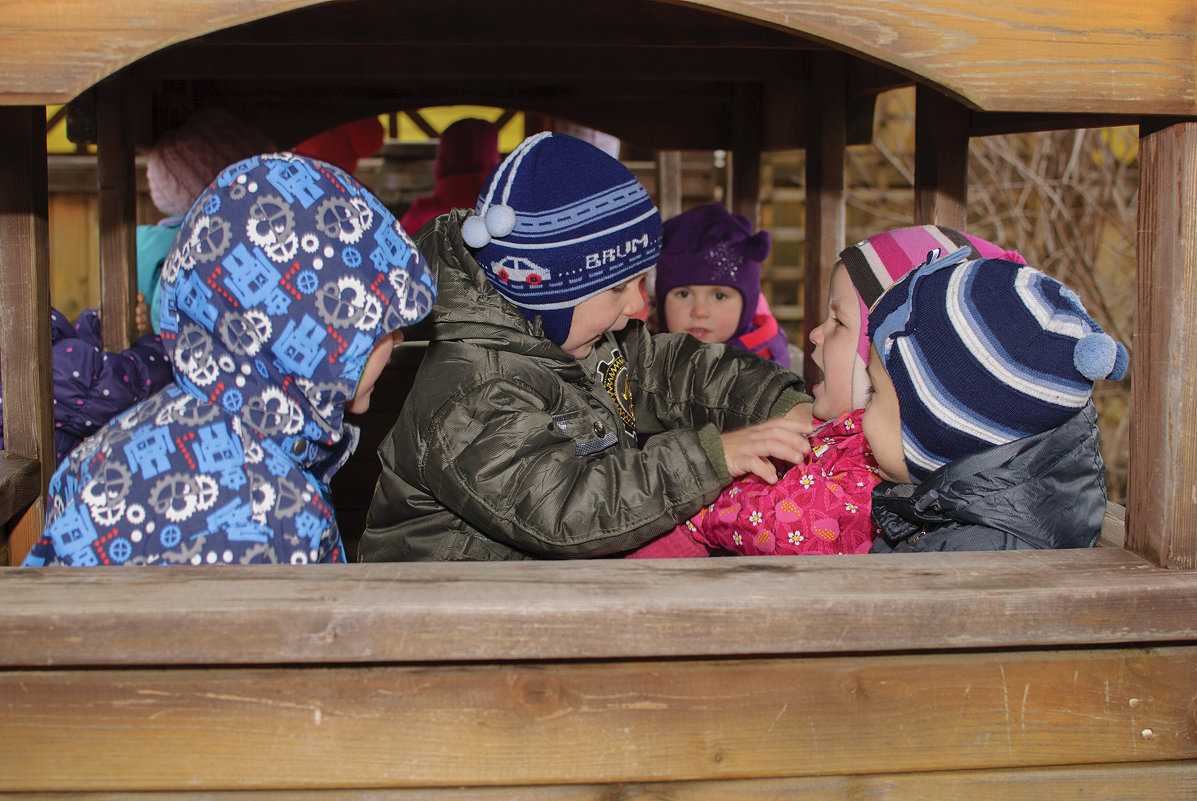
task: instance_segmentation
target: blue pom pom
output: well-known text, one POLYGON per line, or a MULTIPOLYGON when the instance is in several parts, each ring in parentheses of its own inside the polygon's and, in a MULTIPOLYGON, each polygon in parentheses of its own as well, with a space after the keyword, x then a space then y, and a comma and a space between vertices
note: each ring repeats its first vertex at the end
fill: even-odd
POLYGON ((477 216, 471 216, 464 221, 461 230, 463 239, 467 246, 476 249, 482 248, 491 241, 491 236, 483 219, 477 216))
POLYGON ((1116 366, 1119 345, 1109 335, 1102 333, 1091 333, 1077 341, 1074 351, 1074 364, 1081 375, 1091 381, 1107 377, 1116 366))
POLYGON ((1107 378, 1115 381, 1120 380, 1124 377, 1129 366, 1129 354, 1125 346, 1120 342, 1116 342, 1117 353, 1116 354, 1115 364, 1107 378))

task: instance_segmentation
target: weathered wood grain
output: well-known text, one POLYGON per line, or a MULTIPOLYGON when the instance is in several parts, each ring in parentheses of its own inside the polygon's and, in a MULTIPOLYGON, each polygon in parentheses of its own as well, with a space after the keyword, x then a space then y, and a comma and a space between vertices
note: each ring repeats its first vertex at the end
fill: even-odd
POLYGON ((1197 685, 1197 647, 1092 651, 939 654, 613 663, 403 667, 36 671, 1 672, 0 787, 5 790, 248 788, 455 785, 508 785, 767 778, 905 770, 922 771, 1191 760, 1197 758, 1197 736, 1191 717, 1197 685))
POLYGON ((418 563, 323 566, 34 569, 0 570, 0 664, 9 666, 241 664, 670 657, 1142 643, 1197 640, 1197 574, 1159 570, 1119 548, 1078 551, 670 560, 641 563, 619 560, 485 564, 418 563))
MULTIPOLYGON (((38 496, 44 491, 55 464, 52 434, 52 410, 46 399, 51 397, 48 259, 48 204, 44 126, 44 109, 33 107, 0 108, 0 225, 0 342, 4 343, 0 351, 4 424, 4 443, 7 454, 38 463, 38 496)), ((41 533, 44 503, 39 499, 10 524, 9 560, 19 563, 41 533)))
MULTIPOLYGON (((1197 108, 1194 54, 1197 8, 1187 0, 1131 4, 1110 0, 1060 4, 1039 0, 981 5, 965 0, 938 0, 932 4, 901 0, 879 3, 872 0, 691 0, 687 5, 762 23, 776 30, 796 32, 919 77, 983 110, 1193 114, 1197 108)), ((74 0, 70 2, 32 3, 9 0, 0 4, 0 73, 9 77, 0 93, 0 104, 40 104, 65 102, 104 77, 154 51, 226 27, 318 3, 295 0, 203 0, 165 5, 138 0, 74 0)), ((324 29, 341 32, 349 19, 373 18, 368 2, 330 4, 324 29)), ((463 16, 444 4, 402 5, 407 31, 426 31, 428 23, 420 14, 463 16)), ((526 26, 511 26, 512 36, 519 38, 526 26)), ((380 24, 374 29, 384 35, 393 28, 380 24)), ((646 13, 659 4, 644 0, 646 13)), ((546 15, 545 26, 560 15, 546 15)), ((598 59, 599 71, 608 60, 598 59)))
POLYGON ((1197 405, 1197 384, 1192 320, 1197 310, 1197 159, 1197 122, 1145 126, 1141 131, 1136 315, 1131 368, 1134 412, 1131 421, 1130 497, 1128 503, 1127 547, 1160 565, 1190 570, 1197 569, 1197 405))
POLYGON ((464 801, 728 801, 776 801, 790 798, 805 801, 840 801, 874 799, 889 801, 926 801, 930 799, 967 799, 971 801, 1026 801, 1030 799, 1085 801, 1158 801, 1162 799, 1185 799, 1197 796, 1197 764, 1189 762, 1081 767, 959 771, 730 780, 505 787, 468 787, 387 789, 190 791, 141 793, 135 792, 47 792, 28 797, 41 801, 441 801, 452 798, 464 801))
POLYGON ((7 455, 0 458, 0 520, 9 520, 26 509, 39 498, 42 492, 40 465, 36 460, 7 455))

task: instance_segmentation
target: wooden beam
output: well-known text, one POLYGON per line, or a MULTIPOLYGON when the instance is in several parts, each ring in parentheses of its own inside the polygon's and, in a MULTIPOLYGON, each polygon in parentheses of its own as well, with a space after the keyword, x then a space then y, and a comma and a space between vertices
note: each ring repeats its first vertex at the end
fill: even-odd
POLYGON ((966 108, 929 87, 920 84, 916 90, 915 195, 914 224, 937 224, 965 230, 967 216, 967 167, 969 132, 969 114, 966 108))
POLYGON ((440 132, 433 126, 420 114, 419 109, 408 109, 403 112, 424 134, 430 138, 439 138, 440 132))
POLYGON ((135 230, 136 226, 136 189, 131 114, 127 83, 118 75, 101 83, 97 92, 97 137, 98 210, 100 234, 100 308, 103 345, 106 351, 120 352, 132 345, 134 329, 134 310, 137 282, 135 230))
POLYGON ((499 117, 494 121, 494 125, 501 131, 519 112, 518 110, 508 108, 503 110, 499 117))
MULTIPOLYGON (((8 520, 10 562, 19 563, 40 535, 45 512, 44 493, 55 465, 51 398, 52 392, 49 310, 48 206, 44 107, 0 107, 0 203, 0 394, 3 398, 4 443, 6 455, 36 461, 37 501, 28 506, 14 497, 14 505, 25 510, 16 520, 8 520)), ((6 490, 26 495, 26 480, 13 480, 6 490)))
POLYGON ((1189 570, 1197 569, 1197 375, 1193 367, 1197 352, 1192 323, 1197 312, 1197 144, 1197 121, 1142 126, 1140 133, 1140 182, 1138 224, 1137 297, 1133 343, 1131 443, 1127 547, 1158 565, 1189 570))
POLYGON ((682 182, 681 151, 673 150, 663 150, 656 153, 656 184, 657 204, 663 220, 669 220, 682 212, 682 182))
POLYGON ((845 58, 839 54, 830 53, 814 56, 813 77, 806 100, 806 118, 808 122, 805 174, 806 190, 804 303, 803 322, 804 375, 810 383, 820 373, 813 360, 813 346, 810 341, 811 332, 824 318, 827 312, 827 293, 831 270, 845 244, 846 219, 844 167, 847 141, 846 75, 845 58))
POLYGON ((1062 647, 1197 641, 1197 573, 1155 569, 1136 555, 1115 547, 1067 551, 874 555, 832 558, 727 558, 715 560, 596 560, 480 564, 432 563, 276 566, 101 570, 46 569, 0 572, 0 667, 62 666, 404 662, 643 658, 800 653, 903 651, 954 648, 1062 647))
POLYGON ((760 170, 763 139, 763 92, 761 84, 738 84, 735 89, 732 113, 732 173, 730 210, 747 218, 755 229, 759 224, 760 196, 760 170))
POLYGON ((1191 798, 1197 790, 1197 762, 1175 762, 981 770, 824 775, 811 777, 724 779, 705 781, 638 782, 559 784, 513 787, 477 787, 339 788, 335 790, 265 789, 222 791, 189 790, 84 794, 44 797, 66 801, 282 801, 417 801, 575 801, 614 799, 621 801, 725 801, 776 801, 781 798, 808 801, 840 801, 863 798, 890 801, 925 801, 929 799, 983 799, 987 801, 1025 801, 1029 799, 1084 799, 1088 801, 1150 801, 1191 798))
POLYGON ((347 667, 289 667, 7 671, 0 674, 0 696, 5 712, 0 728, 0 791, 308 789, 341 787, 498 786, 794 777, 894 771, 948 771, 1118 763, 1145 764, 1197 759, 1191 709, 1197 647, 1162 647, 1150 649, 812 656, 795 658, 347 667))

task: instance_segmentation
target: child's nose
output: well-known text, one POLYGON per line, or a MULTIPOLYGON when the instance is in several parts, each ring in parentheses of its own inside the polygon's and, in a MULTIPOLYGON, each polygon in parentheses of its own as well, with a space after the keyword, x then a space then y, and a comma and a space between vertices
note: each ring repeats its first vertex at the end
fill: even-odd
POLYGON ((811 343, 817 346, 821 345, 823 340, 822 325, 818 325, 813 328, 810 335, 811 343))
POLYGON ((692 316, 696 318, 705 318, 709 316, 709 311, 708 304, 702 301, 697 301, 692 307, 692 316))
POLYGON ((638 286, 628 293, 631 295, 624 311, 625 315, 629 317, 638 313, 646 306, 646 301, 638 286))

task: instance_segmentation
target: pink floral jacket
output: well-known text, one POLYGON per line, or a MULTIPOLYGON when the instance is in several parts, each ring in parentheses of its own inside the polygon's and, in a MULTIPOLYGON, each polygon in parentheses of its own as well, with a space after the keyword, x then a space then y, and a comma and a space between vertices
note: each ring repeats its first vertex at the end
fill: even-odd
POLYGON ((720 552, 738 555, 777 555, 867 553, 877 532, 870 519, 872 490, 880 480, 873 455, 860 427, 864 409, 858 409, 820 427, 811 438, 812 449, 803 464, 792 466, 774 486, 751 474, 734 481, 714 502, 685 523, 629 554, 629 558, 698 557, 720 552))

